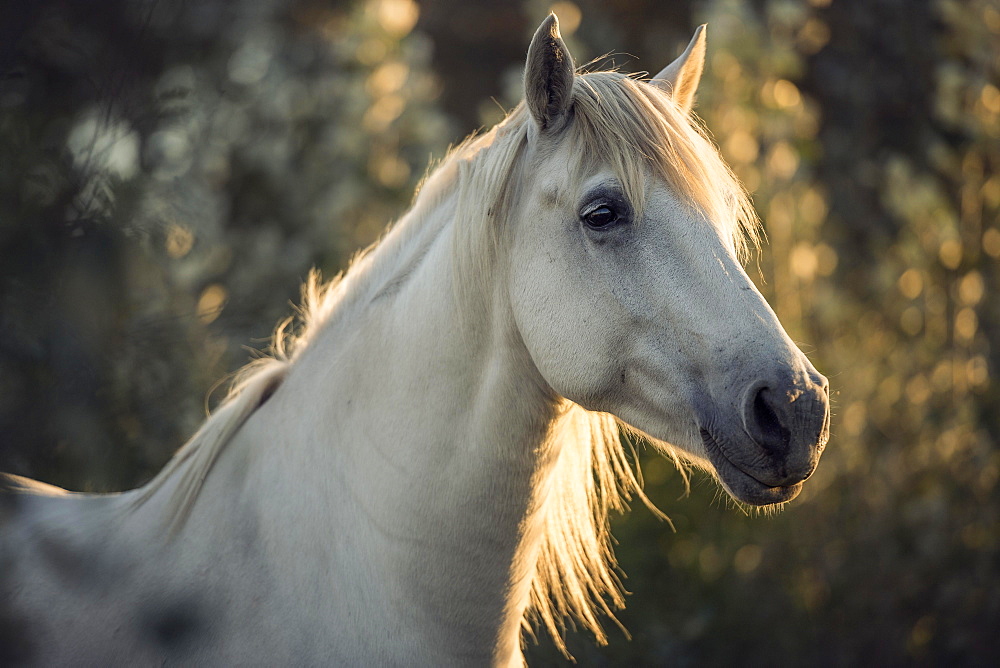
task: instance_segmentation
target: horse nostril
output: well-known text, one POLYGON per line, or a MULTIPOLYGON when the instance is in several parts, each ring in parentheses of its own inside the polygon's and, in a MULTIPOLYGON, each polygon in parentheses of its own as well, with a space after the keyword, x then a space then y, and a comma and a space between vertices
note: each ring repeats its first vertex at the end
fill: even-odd
POLYGON ((789 434, 787 430, 782 424, 769 399, 771 395, 770 388, 763 387, 754 394, 752 405, 752 411, 748 425, 751 437, 761 446, 770 451, 783 452, 787 450, 789 442, 789 434))

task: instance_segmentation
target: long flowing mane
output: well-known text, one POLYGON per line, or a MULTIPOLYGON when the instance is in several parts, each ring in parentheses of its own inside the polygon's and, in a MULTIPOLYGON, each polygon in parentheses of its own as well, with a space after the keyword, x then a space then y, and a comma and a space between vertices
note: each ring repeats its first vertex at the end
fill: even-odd
MULTIPOLYGON (((143 499, 164 484, 168 471, 185 466, 176 496, 175 515, 183 517, 216 457, 230 437, 333 317, 350 317, 351 306, 378 292, 422 258, 418 237, 438 234, 430 214, 447 196, 457 199, 453 228, 458 299, 471 308, 482 308, 497 262, 503 262, 508 219, 520 190, 531 117, 521 104, 502 123, 483 135, 473 136, 452 150, 430 174, 415 198, 413 208, 382 242, 357 256, 344 274, 324 284, 314 272, 303 287, 303 302, 296 319, 289 319, 276 329, 269 355, 242 370, 222 407, 151 484, 143 499)), ((546 628, 565 653, 563 635, 568 625, 579 625, 591 631, 602 644, 607 641, 599 619, 624 606, 623 589, 617 573, 609 530, 609 513, 623 510, 633 496, 647 503, 638 474, 633 470, 615 418, 566 401, 549 437, 557 442, 560 452, 551 476, 551 489, 543 508, 544 536, 532 583, 530 604, 522 623, 529 634, 535 624, 546 628)), ((651 173, 665 180, 684 201, 716 227, 738 254, 756 243, 758 225, 749 199, 702 128, 661 90, 618 72, 591 72, 575 77, 571 120, 562 139, 578 147, 578 162, 569 167, 581 175, 599 162, 612 166, 634 206, 642 207, 646 176, 651 173)), ((670 445, 661 446, 681 466, 670 445)))

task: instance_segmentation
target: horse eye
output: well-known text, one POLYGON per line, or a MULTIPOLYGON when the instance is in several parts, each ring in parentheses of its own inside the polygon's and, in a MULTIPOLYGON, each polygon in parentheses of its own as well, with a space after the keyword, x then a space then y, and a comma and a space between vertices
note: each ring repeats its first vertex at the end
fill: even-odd
POLYGON ((584 219, 587 225, 596 229, 601 229, 609 226, 618 221, 619 216, 615 210, 607 206, 602 206, 585 214, 584 219))

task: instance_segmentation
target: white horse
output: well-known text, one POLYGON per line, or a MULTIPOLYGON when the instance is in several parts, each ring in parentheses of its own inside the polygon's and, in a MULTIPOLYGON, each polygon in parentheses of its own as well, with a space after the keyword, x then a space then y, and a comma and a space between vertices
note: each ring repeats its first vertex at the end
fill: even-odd
POLYGON ((227 400, 154 480, 138 490, 112 495, 79 494, 5 475, 0 511, 0 662, 46 665, 249 664, 278 665, 521 665, 522 627, 539 623, 558 638, 569 619, 604 639, 598 618, 623 602, 609 544, 608 513, 640 490, 618 439, 622 423, 649 436, 665 453, 713 471, 733 498, 759 507, 792 500, 815 467, 828 435, 827 383, 791 341, 742 268, 737 256, 755 222, 746 195, 689 114, 705 57, 702 27, 681 57, 647 83, 612 71, 577 75, 553 15, 541 24, 528 50, 524 102, 497 128, 456 148, 426 181, 410 212, 339 280, 323 286, 313 277, 304 290, 304 324, 297 334, 276 333, 274 356, 248 369, 227 400))

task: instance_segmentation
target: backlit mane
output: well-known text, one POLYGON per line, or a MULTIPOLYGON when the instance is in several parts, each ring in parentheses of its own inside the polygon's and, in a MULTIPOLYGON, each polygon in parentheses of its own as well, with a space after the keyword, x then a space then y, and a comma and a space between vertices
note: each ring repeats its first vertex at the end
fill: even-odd
MULTIPOLYGON (((456 214, 440 227, 453 223, 456 298, 474 307, 485 308, 505 254, 501 252, 521 183, 531 120, 522 103, 497 127, 454 148, 430 174, 415 198, 413 208, 380 243, 356 257, 344 274, 324 284, 314 272, 304 286, 297 328, 291 319, 279 326, 272 340, 271 354, 240 371, 225 404, 239 403, 240 396, 261 375, 280 379, 332 317, 350 319, 354 304, 362 306, 401 273, 409 271, 441 229, 424 229, 436 217, 428 215, 447 201, 456 214)), ((610 542, 609 513, 622 510, 633 494, 646 501, 622 443, 616 419, 608 414, 592 413, 566 400, 550 436, 561 448, 552 476, 550 493, 543 507, 544 537, 531 588, 531 602, 522 622, 529 634, 534 623, 545 627, 565 652, 563 637, 567 624, 579 625, 593 632, 600 643, 607 641, 598 619, 625 605, 610 542)), ((617 72, 592 72, 575 77, 571 117, 562 139, 578 147, 578 161, 569 168, 581 173, 600 163, 611 165, 640 219, 646 176, 651 172, 666 181, 683 201, 715 225, 737 254, 756 243, 756 218, 747 196, 699 125, 659 89, 617 72)), ((185 495, 177 503, 180 517, 189 505, 225 440, 200 444, 198 435, 184 447, 191 455, 174 459, 199 462, 186 475, 185 495)), ((225 406, 205 424, 204 432, 225 412, 225 406)), ((224 431, 226 440, 235 428, 224 431)), ((468 318, 475 324, 476 311, 468 318)))

